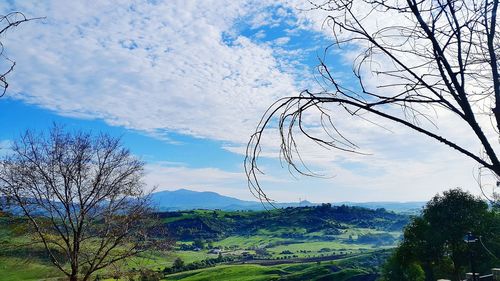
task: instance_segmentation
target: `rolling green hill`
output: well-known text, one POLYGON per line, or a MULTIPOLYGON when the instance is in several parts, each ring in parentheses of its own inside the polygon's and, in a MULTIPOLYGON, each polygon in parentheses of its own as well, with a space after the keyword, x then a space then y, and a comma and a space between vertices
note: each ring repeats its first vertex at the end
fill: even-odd
POLYGON ((342 233, 351 228, 367 228, 386 232, 399 231, 408 223, 408 216, 391 212, 381 209, 374 210, 360 207, 338 206, 332 206, 328 203, 317 206, 276 209, 265 211, 234 211, 230 212, 218 210, 211 211, 207 210, 199 210, 159 213, 168 228, 175 237, 182 240, 199 238, 204 239, 218 239, 236 235, 272 234, 284 238, 309 238, 314 237, 320 240, 327 240, 342 233))
MULTIPOLYGON (((167 280, 373 280, 377 276, 379 268, 387 256, 388 250, 396 245, 401 234, 401 229, 408 221, 408 216, 379 209, 375 210, 357 207, 322 205, 316 206, 275 209, 267 211, 242 211, 198 210, 157 213, 167 230, 178 241, 171 252, 151 251, 120 264, 123 274, 137 274, 137 270, 143 268, 154 271, 167 280), (177 259, 182 260, 183 266, 175 267, 173 262, 177 259)), ((2 217, 0 221, 0 276, 5 280, 41 280, 62 276, 50 264, 40 246, 30 243, 30 236, 24 231, 22 217, 2 217)), ((117 274, 106 270, 99 274, 110 277, 117 274)))

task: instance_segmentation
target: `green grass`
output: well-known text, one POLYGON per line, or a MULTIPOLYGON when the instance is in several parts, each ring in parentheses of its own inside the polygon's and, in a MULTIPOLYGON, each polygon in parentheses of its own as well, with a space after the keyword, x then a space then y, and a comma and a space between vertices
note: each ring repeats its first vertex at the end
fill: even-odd
POLYGON ((242 249, 253 247, 261 247, 273 243, 287 241, 293 241, 292 239, 288 239, 276 237, 267 236, 263 235, 253 235, 249 236, 231 236, 221 240, 213 243, 215 247, 231 248, 235 246, 242 249))
POLYGON ((346 281, 355 276, 364 275, 368 272, 358 269, 346 269, 338 270, 330 264, 319 265, 315 263, 307 263, 309 264, 269 266, 251 265, 218 266, 210 268, 168 275, 165 281, 177 280, 182 281, 205 281, 214 280, 235 281, 286 280, 290 281, 315 280, 327 280, 346 281))
POLYGON ((209 258, 215 258, 218 256, 215 254, 208 254, 207 251, 178 251, 172 254, 173 258, 171 259, 172 263, 174 259, 177 257, 181 258, 185 263, 191 263, 197 261, 203 260, 209 258))
POLYGON ((53 265, 42 263, 28 259, 17 258, 9 257, 0 257, 0 280, 5 281, 35 280, 39 280, 48 278, 61 277, 62 273, 53 266, 53 265))
POLYGON ((33 244, 27 235, 25 235, 26 232, 19 220, 12 223, 10 219, 0 217, 0 280, 5 281, 30 280, 40 280, 48 278, 61 277, 62 273, 51 264, 45 256, 43 247, 39 244, 33 244))
MULTIPOLYGON (((326 280, 348 280, 353 276, 367 273, 358 268, 373 268, 383 263, 380 257, 375 263, 371 256, 377 254, 376 250, 388 247, 378 247, 373 244, 357 244, 352 242, 361 235, 383 233, 388 233, 395 237, 400 236, 400 232, 385 231, 378 227, 368 228, 345 224, 339 225, 338 232, 332 231, 336 228, 322 228, 312 229, 304 226, 307 222, 288 226, 278 219, 269 220, 270 224, 256 224, 256 228, 251 228, 238 232, 224 232, 226 223, 246 219, 250 220, 259 218, 260 213, 195 210, 183 212, 176 216, 163 218, 164 222, 171 222, 194 218, 211 218, 207 222, 209 227, 222 230, 218 236, 200 236, 206 244, 210 243, 215 247, 223 249, 223 256, 229 256, 240 259, 245 251, 254 256, 257 248, 266 248, 270 256, 264 257, 274 259, 292 256, 302 258, 347 254, 353 258, 320 263, 284 264, 272 266, 263 266, 255 264, 231 265, 227 264, 198 270, 182 272, 168 276, 167 280, 326 280), (280 254, 284 251, 291 251, 291 254, 280 254), (212 219, 223 218, 224 222, 212 219), (358 259, 363 256, 361 264, 358 259)), ((38 245, 30 244, 28 236, 17 221, 10 225, 6 218, 0 218, 0 280, 37 280, 48 278, 61 277, 62 275, 46 258, 43 249, 38 245), (17 244, 29 245, 24 247, 16 247, 17 244)), ((206 259, 217 258, 216 254, 208 254, 208 250, 194 251, 180 251, 180 244, 191 244, 194 240, 187 235, 183 241, 179 241, 173 252, 151 251, 129 259, 119 264, 124 272, 145 268, 160 272, 166 267, 171 267, 175 258, 181 258, 186 265, 206 259)), ((274 210, 261 214, 266 217, 276 216, 284 210, 274 210)), ((100 272, 105 276, 111 276, 112 269, 106 269, 100 272)), ((296 210, 286 210, 294 215, 307 216, 296 210)), ((186 226, 196 228, 187 224, 186 226)))
POLYGON ((162 222, 165 223, 169 223, 177 221, 186 219, 195 218, 196 216, 196 214, 183 213, 179 216, 170 217, 162 219, 162 222))
POLYGON ((172 253, 168 253, 156 252, 150 251, 152 252, 146 252, 142 253, 138 256, 127 259, 121 263, 121 267, 122 266, 128 269, 133 269, 146 268, 154 270, 158 270, 159 269, 163 270, 163 268, 171 266, 175 257, 172 253))
POLYGON ((204 280, 214 280, 237 281, 253 281, 278 280, 281 275, 286 273, 278 269, 256 265, 235 265, 233 266, 218 266, 211 268, 192 271, 170 275, 165 280, 199 281, 204 280))
POLYGON ((278 236, 289 233, 298 234, 304 235, 307 234, 307 230, 305 228, 299 227, 291 227, 277 226, 275 227, 271 227, 257 230, 255 234, 259 234, 269 236, 278 236))
POLYGON ((368 251, 373 249, 371 245, 353 244, 348 244, 335 241, 318 241, 314 242, 296 243, 285 245, 281 245, 273 247, 267 249, 271 254, 281 256, 280 252, 287 251, 293 252, 290 254, 286 254, 286 256, 293 255, 297 255, 298 257, 317 256, 322 254, 325 255, 356 253, 363 251, 368 251), (324 252, 319 252, 326 247, 332 251, 324 252), (305 253, 300 251, 307 251, 305 253))
POLYGON ((395 237, 399 237, 401 233, 402 232, 396 232, 392 231, 392 232, 382 230, 378 230, 370 228, 358 228, 355 227, 344 230, 342 234, 336 235, 337 238, 347 240, 350 236, 353 240, 354 239, 358 238, 358 236, 366 234, 377 234, 388 233, 395 237))

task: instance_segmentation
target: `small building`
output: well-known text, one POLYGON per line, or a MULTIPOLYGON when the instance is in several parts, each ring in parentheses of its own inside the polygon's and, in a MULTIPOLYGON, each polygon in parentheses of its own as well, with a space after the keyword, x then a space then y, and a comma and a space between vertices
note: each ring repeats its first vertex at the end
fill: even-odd
POLYGON ((223 251, 222 250, 218 248, 214 248, 212 249, 207 253, 212 254, 219 254, 223 251))

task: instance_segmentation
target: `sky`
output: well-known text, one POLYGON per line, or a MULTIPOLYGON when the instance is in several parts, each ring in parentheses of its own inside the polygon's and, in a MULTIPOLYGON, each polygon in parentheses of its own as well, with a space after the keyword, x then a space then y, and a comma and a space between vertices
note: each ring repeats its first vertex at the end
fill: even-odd
MULTIPOLYGON (((0 153, 7 153, 9 144, 26 129, 45 131, 55 123, 71 128, 107 133, 120 138, 133 154, 146 162, 145 183, 158 191, 184 188, 199 191, 212 191, 243 199, 255 200, 248 189, 243 166, 245 147, 265 110, 278 98, 297 94, 304 89, 314 89, 318 57, 323 57, 325 48, 332 43, 331 31, 324 25, 325 13, 309 9, 305 1, 228 0, 108 1, 93 1, 92 5, 85 1, 27 1, 0 1, 0 12, 22 11, 26 16, 46 18, 25 23, 9 31, 0 39, 5 48, 5 55, 16 62, 15 71, 8 76, 9 89, 0 101, 0 153)), ((282 202, 305 200, 316 202, 362 201, 423 201, 444 190, 459 186, 478 195, 479 189, 474 177, 477 168, 474 163, 450 149, 403 128, 388 124, 388 130, 382 130, 366 122, 351 120, 348 116, 338 115, 347 132, 368 155, 363 156, 322 149, 310 144, 303 146, 304 161, 324 176, 320 178, 294 176, 280 165, 276 136, 269 136, 261 162, 263 168, 262 187, 270 198, 282 202)), ((346 84, 351 80, 352 50, 339 50, 328 54, 327 60, 337 74, 345 78, 346 84)), ((461 137, 467 146, 470 132, 456 128, 453 118, 445 115, 441 118, 443 132, 452 131, 461 137)), ((6 61, 1 61, 0 68, 7 67, 6 61)))

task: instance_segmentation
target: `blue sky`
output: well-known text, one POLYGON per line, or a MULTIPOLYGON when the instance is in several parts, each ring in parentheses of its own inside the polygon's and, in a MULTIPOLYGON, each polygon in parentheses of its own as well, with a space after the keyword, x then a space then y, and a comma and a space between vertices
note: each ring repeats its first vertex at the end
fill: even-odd
MULTIPOLYGON (((83 1, 9 1, 0 3, 0 12, 21 11, 31 17, 43 16, 47 19, 25 23, 1 38, 6 50, 6 55, 17 63, 14 73, 8 77, 10 85, 9 91, 0 101, 0 142, 5 150, 10 141, 26 129, 45 130, 55 122, 71 128, 106 132, 122 138, 124 145, 146 162, 146 183, 160 190, 189 189, 202 191, 209 190, 245 199, 252 199, 243 170, 244 147, 265 109, 277 98, 297 94, 301 89, 318 87, 314 79, 318 57, 331 42, 330 32, 322 25, 326 14, 316 11, 307 11, 305 1, 173 1, 139 1, 101 1, 90 6, 83 1)), ((262 184, 270 197, 279 201, 294 201, 300 198, 318 202, 335 201, 426 200, 439 191, 458 186, 478 192, 473 176, 473 163, 449 150, 398 127, 392 132, 381 132, 363 123, 344 122, 346 131, 372 156, 363 157, 323 150, 308 144, 304 148, 305 159, 315 169, 328 176, 323 179, 304 177, 295 178, 279 165, 275 136, 270 136, 266 143, 262 166, 266 172, 262 184)), ((335 51, 327 57, 336 74, 350 84, 351 50, 335 51)), ((338 116, 343 121, 350 121, 348 116, 338 116)))

